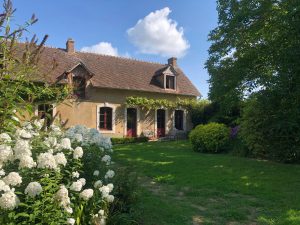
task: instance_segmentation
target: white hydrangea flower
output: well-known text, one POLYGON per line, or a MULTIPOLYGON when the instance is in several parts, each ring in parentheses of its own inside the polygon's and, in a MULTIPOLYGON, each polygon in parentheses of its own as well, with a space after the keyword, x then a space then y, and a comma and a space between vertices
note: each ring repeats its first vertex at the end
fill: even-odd
POLYGON ((10 189, 9 185, 8 185, 2 180, 0 180, 0 191, 6 192, 11 190, 10 189))
POLYGON ((98 214, 102 216, 104 216, 105 211, 101 209, 102 210, 99 210, 98 214))
POLYGON ((48 153, 40 153, 42 154, 38 155, 37 160, 38 168, 42 168, 57 169, 57 164, 55 159, 53 155, 54 154, 48 153))
POLYGON ((25 155, 20 158, 19 169, 24 168, 31 168, 36 167, 37 164, 34 161, 32 157, 28 155, 25 155))
POLYGON ((102 181, 101 180, 97 180, 94 184, 95 189, 96 188, 100 188, 102 185, 102 181))
POLYGON ((19 118, 18 118, 15 116, 11 116, 11 120, 12 119, 18 122, 19 122, 19 118))
POLYGON ((18 174, 20 173, 14 172, 10 172, 8 175, 3 178, 3 180, 7 185, 16 186, 21 184, 22 182, 22 177, 18 174))
POLYGON ((37 118, 36 121, 35 119, 33 123, 37 130, 39 130, 43 127, 44 121, 44 119, 40 119, 38 120, 37 118))
POLYGON ((78 171, 74 171, 76 172, 72 172, 72 178, 79 178, 80 175, 78 171))
POLYGON ((64 153, 60 152, 61 153, 56 153, 58 154, 54 155, 55 160, 57 165, 61 165, 66 166, 67 162, 67 160, 64 153))
POLYGON ((93 173, 94 176, 99 176, 99 173, 101 173, 97 170, 96 169, 93 173))
POLYGON ((101 160, 102 161, 106 163, 106 165, 110 165, 111 159, 112 158, 108 155, 104 155, 101 160))
POLYGON ((0 169, 0 177, 5 176, 6 173, 5 172, 3 169, 0 169))
POLYGON ((93 189, 87 189, 83 190, 80 194, 79 197, 82 198, 82 199, 87 201, 88 200, 92 197, 94 192, 93 189))
POLYGON ((20 202, 17 196, 14 192, 14 190, 12 190, 5 192, 0 198, 0 208, 4 209, 5 210, 12 210, 17 207, 20 202))
POLYGON ((24 122, 22 126, 27 130, 32 130, 33 128, 32 124, 28 121, 24 122))
POLYGON ((51 137, 46 138, 44 142, 45 145, 50 148, 53 147, 55 147, 57 144, 57 138, 55 137, 49 136, 51 137))
POLYGON ((10 143, 11 141, 11 137, 6 133, 1 133, 0 136, 0 142, 6 143, 10 143))
POLYGON ((108 155, 104 155, 101 160, 104 162, 106 162, 111 161, 111 157, 108 155))
POLYGON ((113 195, 109 195, 104 198, 108 201, 106 202, 112 203, 114 200, 114 196, 113 195))
POLYGON ((74 140, 78 142, 82 142, 83 141, 83 137, 82 134, 74 134, 74 140))
POLYGON ((83 186, 86 184, 86 179, 84 178, 79 178, 81 179, 77 180, 81 182, 83 186))
POLYGON ((107 197, 108 196, 110 192, 110 188, 107 186, 103 186, 99 188, 100 193, 101 191, 102 197, 107 197))
POLYGON ((13 152, 11 146, 10 146, 3 144, 5 145, 0 145, 0 162, 3 163, 4 163, 13 159, 13 152))
POLYGON ((83 154, 83 150, 82 147, 76 147, 73 153, 73 158, 76 159, 82 158, 83 154))
POLYGON ((107 184, 108 189, 109 187, 109 192, 111 192, 113 190, 114 186, 112 183, 108 183, 110 184, 107 184))
POLYGON ((28 140, 18 139, 16 142, 16 143, 13 149, 14 150, 15 158, 16 159, 21 159, 24 155, 28 155, 30 156, 32 155, 31 148, 30 144, 28 140))
POLYGON ((82 187, 84 186, 81 181, 78 180, 78 181, 72 183, 71 187, 70 185, 70 190, 78 192, 81 191, 82 187))
POLYGON ((67 213, 72 214, 73 212, 73 208, 72 210, 71 206, 67 206, 64 208, 67 213))
POLYGON ((106 174, 105 175, 105 179, 112 178, 114 177, 115 173, 113 170, 108 170, 106 174))
POLYGON ((68 218, 67 220, 67 224, 74 225, 75 223, 75 219, 73 218, 68 218))
POLYGON ((66 149, 71 150, 72 149, 71 144, 71 140, 68 138, 63 138, 62 140, 61 138, 60 146, 62 149, 66 149))
POLYGON ((64 208, 67 212, 70 212, 70 203, 71 203, 70 199, 68 195, 68 191, 66 187, 63 185, 61 185, 60 188, 56 194, 55 197, 60 206, 64 208))
POLYGON ((50 126, 51 133, 57 136, 58 136, 62 135, 62 131, 61 131, 60 127, 57 126, 53 124, 50 126))
POLYGON ((41 183, 35 182, 30 182, 26 188, 24 193, 28 195, 33 198, 41 193, 42 191, 43 190, 41 185, 39 184, 41 183))
POLYGON ((19 129, 19 131, 18 129, 16 133, 17 135, 18 136, 22 138, 27 139, 28 139, 32 138, 32 134, 24 129, 19 129))

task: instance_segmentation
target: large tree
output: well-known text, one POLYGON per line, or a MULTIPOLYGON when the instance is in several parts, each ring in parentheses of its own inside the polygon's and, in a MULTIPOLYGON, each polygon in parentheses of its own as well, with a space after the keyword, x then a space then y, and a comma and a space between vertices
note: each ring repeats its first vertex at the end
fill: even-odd
POLYGON ((206 65, 210 75, 210 91, 209 96, 212 101, 218 103, 225 112, 243 103, 244 108, 241 122, 243 138, 254 155, 265 156, 279 160, 292 162, 300 161, 300 63, 300 0, 218 0, 219 25, 210 33, 209 38, 212 44, 209 50, 209 58, 206 65))
POLYGON ((211 31, 209 38, 212 44, 209 50, 209 58, 206 65, 210 75, 210 91, 209 96, 211 100, 219 102, 226 108, 226 106, 231 106, 242 100, 250 94, 259 90, 274 88, 274 86, 279 84, 288 91, 287 95, 291 94, 295 97, 299 97, 300 73, 300 0, 218 0, 218 12, 219 16, 218 27, 211 31))

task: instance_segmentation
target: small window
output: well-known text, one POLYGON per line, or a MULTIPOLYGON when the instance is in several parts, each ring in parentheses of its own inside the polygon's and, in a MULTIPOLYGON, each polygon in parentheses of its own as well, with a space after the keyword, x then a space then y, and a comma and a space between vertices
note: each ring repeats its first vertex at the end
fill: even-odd
POLYGON ((45 125, 46 123, 47 127, 50 127, 51 123, 53 119, 53 105, 47 104, 40 104, 42 105, 38 105, 38 116, 40 119, 44 119, 45 121, 45 125))
POLYGON ((101 107, 99 113, 100 113, 99 126, 100 130, 112 130, 112 112, 113 112, 112 108, 108 107, 101 107))
POLYGON ((73 80, 73 95, 79 98, 83 98, 85 97, 85 93, 86 81, 84 78, 80 77, 74 77, 73 80))
POLYGON ((176 77, 167 75, 166 78, 166 88, 169 89, 175 89, 175 78, 176 77))
POLYGON ((183 130, 183 120, 184 114, 183 110, 175 110, 175 128, 178 130, 183 130))

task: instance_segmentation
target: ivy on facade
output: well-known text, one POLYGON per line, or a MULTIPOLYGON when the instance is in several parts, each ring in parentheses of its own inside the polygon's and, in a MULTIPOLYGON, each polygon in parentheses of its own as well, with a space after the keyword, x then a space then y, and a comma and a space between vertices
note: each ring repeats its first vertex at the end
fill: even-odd
POLYGON ((130 107, 134 107, 138 106, 149 110, 152 109, 166 108, 169 109, 183 108, 188 110, 192 108, 193 108, 193 106, 197 105, 199 101, 195 99, 183 99, 177 98, 177 100, 175 101, 171 101, 167 99, 154 99, 143 97, 137 97, 131 96, 126 98, 126 105, 130 107))

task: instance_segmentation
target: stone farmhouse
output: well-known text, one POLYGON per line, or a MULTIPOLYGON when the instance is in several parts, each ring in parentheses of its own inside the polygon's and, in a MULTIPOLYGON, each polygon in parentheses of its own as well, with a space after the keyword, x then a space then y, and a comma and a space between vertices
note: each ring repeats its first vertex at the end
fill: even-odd
POLYGON ((176 101, 177 98, 186 99, 195 99, 200 96, 199 92, 179 67, 176 58, 170 58, 166 64, 147 62, 133 59, 75 51, 75 44, 72 39, 68 39, 66 43, 66 49, 45 47, 41 55, 38 66, 39 70, 44 73, 48 70, 47 82, 55 82, 73 86, 73 98, 65 100, 65 102, 58 105, 38 105, 36 111, 36 115, 43 115, 44 111, 50 110, 52 114, 57 116, 66 127, 81 124, 91 128, 95 128, 105 135, 113 137, 136 137, 142 135, 157 137, 163 137, 172 133, 185 133, 192 129, 190 117, 187 111, 180 108, 171 110, 166 108, 154 110, 148 110, 137 107, 128 107, 126 104, 126 98, 130 96, 141 97, 145 97, 153 99, 166 99, 170 101, 176 101), (53 60, 57 61, 57 66, 51 69, 53 60))

